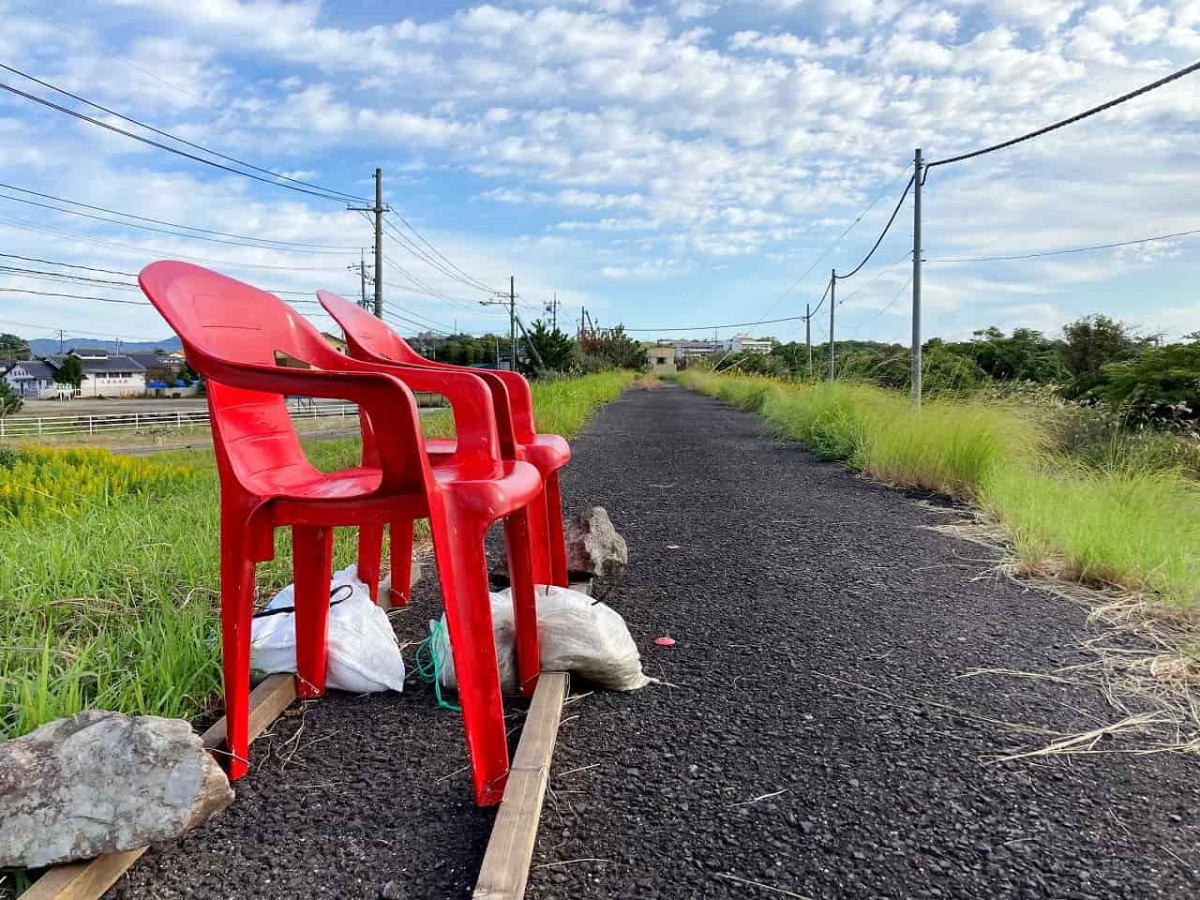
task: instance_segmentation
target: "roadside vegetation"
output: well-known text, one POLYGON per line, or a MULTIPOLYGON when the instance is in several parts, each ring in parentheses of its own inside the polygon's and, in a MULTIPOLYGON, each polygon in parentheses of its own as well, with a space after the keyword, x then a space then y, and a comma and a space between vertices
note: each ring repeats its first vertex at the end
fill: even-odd
MULTIPOLYGON (((62 451, 26 447, 0 450, 0 656, 0 740, 22 734, 50 720, 88 708, 192 718, 205 710, 219 693, 218 586, 218 490, 212 451, 170 452, 148 459, 131 459, 95 449, 62 451)), ((636 376, 630 372, 609 371, 585 377, 534 382, 533 391, 539 431, 575 435, 598 406, 616 397, 636 376)), ((324 470, 356 465, 361 452, 358 439, 313 441, 305 445, 313 464, 324 470)), ((258 589, 265 598, 292 580, 288 535, 279 531, 276 559, 259 567, 258 589)), ((355 551, 353 530, 339 529, 334 553, 339 567, 353 561, 355 551)), ((428 417, 428 430, 441 436, 453 433, 449 415, 440 412, 428 417)))
POLYGON ((822 458, 842 461, 882 482, 947 494, 976 504, 1005 530, 1024 570, 1153 595, 1173 605, 1194 610, 1200 605, 1200 471, 1193 439, 1176 433, 1132 430, 1115 424, 1103 412, 980 395, 942 395, 916 409, 903 393, 860 382, 804 383, 761 376, 722 374, 692 370, 679 376, 685 385, 762 415, 780 435, 800 442, 822 458))

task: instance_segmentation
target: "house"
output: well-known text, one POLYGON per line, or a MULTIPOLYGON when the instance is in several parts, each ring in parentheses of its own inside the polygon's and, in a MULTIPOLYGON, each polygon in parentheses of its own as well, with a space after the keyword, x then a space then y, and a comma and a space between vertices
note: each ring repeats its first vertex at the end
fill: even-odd
POLYGON ((68 356, 79 358, 83 371, 83 379, 79 388, 74 391, 75 397, 122 397, 141 396, 147 392, 146 368, 128 356, 114 354, 103 348, 75 348, 65 355, 47 356, 44 361, 57 373, 68 356))
POLYGON ((751 338, 747 333, 739 333, 727 341, 723 342, 720 348, 730 353, 746 353, 764 355, 770 355, 776 343, 773 338, 751 338))
POLYGON ((717 352, 720 348, 717 342, 704 340, 677 340, 672 342, 675 352, 675 358, 677 362, 686 362, 687 360, 708 357, 717 352))
POLYGON ((54 380, 55 369, 46 363, 38 360, 16 362, 7 367, 3 375, 4 379, 18 396, 27 399, 37 399, 46 396, 54 396, 59 392, 59 388, 67 388, 67 386, 58 385, 54 380))
POLYGON ((647 349, 650 373, 657 375, 676 374, 675 347, 670 344, 656 344, 647 349))
POLYGON ((342 338, 328 332, 322 332, 322 336, 331 348, 344 355, 348 355, 348 344, 342 338))

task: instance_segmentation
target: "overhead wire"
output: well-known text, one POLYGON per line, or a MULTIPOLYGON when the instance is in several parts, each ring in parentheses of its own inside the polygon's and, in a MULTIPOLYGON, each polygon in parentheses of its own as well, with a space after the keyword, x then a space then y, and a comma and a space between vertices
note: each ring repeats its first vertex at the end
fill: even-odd
POLYGON ((836 280, 845 280, 851 278, 860 271, 873 256, 890 230, 914 183, 915 173, 908 181, 895 208, 877 239, 865 257, 848 274, 835 274, 836 280))
POLYGON ((1164 77, 1077 114, 1020 136, 984 148, 928 163, 923 166, 925 170, 974 158, 1016 145, 1054 131, 1102 112, 1175 81, 1200 69, 1200 60, 1164 77))
MULTIPOLYGON (((18 192, 65 204, 111 215, 198 233, 271 245, 260 249, 278 249, 282 251, 339 254, 352 251, 358 251, 360 247, 326 245, 301 242, 285 241, 227 232, 187 225, 119 211, 9 184, 0 181, 0 189, 18 192)), ((56 208, 9 196, 10 200, 44 206, 52 209, 56 208)), ((115 222, 130 227, 140 227, 131 223, 115 222)), ((74 212, 71 210, 58 210, 64 212, 74 212)), ((222 243, 232 243, 229 241, 218 241, 222 243)), ((155 231, 160 229, 145 229, 155 231)))
POLYGON ((1010 261, 1023 260, 1117 248, 1180 238, 1200 234, 1200 228, 1138 239, 1037 252, 1025 254, 972 257, 936 257, 923 259, 925 262, 944 263, 1010 261))
POLYGON ((197 162, 264 183, 341 203, 368 203, 364 199, 252 164, 180 137, 131 117, 6 64, 0 62, 0 68, 112 116, 183 145, 242 167, 237 169, 123 129, 47 99, 0 81, 0 89, 109 131, 197 162), (264 173, 268 178, 253 173, 264 173))

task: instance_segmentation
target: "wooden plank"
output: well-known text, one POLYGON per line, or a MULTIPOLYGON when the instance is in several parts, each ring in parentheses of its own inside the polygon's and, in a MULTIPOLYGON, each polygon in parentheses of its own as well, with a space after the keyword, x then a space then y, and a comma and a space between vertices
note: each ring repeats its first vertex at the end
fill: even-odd
POLYGON ((503 799, 496 818, 473 895, 474 900, 520 900, 524 894, 535 844, 540 815, 549 779, 551 761, 568 684, 567 673, 542 673, 535 691, 509 775, 503 799))
MULTIPOLYGON (((252 742, 264 732, 269 726, 296 698, 294 676, 287 673, 276 673, 267 677, 251 692, 250 699, 249 730, 249 741, 252 742)), ((220 751, 225 749, 226 733, 226 719, 222 717, 202 735, 202 743, 209 751, 220 751)))
MULTIPOLYGON (((59 865, 48 870, 17 900, 97 900, 147 851, 145 847, 128 851, 106 854, 89 861, 59 865)), ((251 742, 261 735, 270 725, 296 698, 294 675, 279 673, 269 676, 250 693, 249 738, 251 742)), ((206 750, 219 752, 224 750, 226 738, 226 720, 223 716, 200 737, 206 750)))
POLYGON ((147 849, 145 847, 129 851, 107 854, 90 861, 57 866, 49 870, 21 895, 19 900, 93 900, 102 896, 147 849))

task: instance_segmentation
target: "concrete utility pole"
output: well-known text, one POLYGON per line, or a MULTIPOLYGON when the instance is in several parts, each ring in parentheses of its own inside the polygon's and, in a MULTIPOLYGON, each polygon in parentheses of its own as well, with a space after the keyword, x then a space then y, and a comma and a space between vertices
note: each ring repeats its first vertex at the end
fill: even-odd
POLYGON ((813 363, 811 337, 811 317, 810 304, 806 303, 805 323, 806 337, 807 374, 811 378, 813 374, 813 363))
POLYGON ((380 167, 375 169, 375 271, 374 312, 375 316, 382 319, 383 315, 383 281, 382 268, 383 262, 382 239, 383 206, 382 201, 382 175, 380 167))
POLYGON ((923 161, 921 148, 916 148, 914 159, 914 206, 912 308, 911 386, 913 400, 919 405, 922 397, 922 339, 921 316, 921 292, 922 238, 921 234, 923 161))
POLYGON ((557 331, 557 317, 558 305, 556 292, 554 292, 551 302, 546 304, 544 308, 545 311, 550 313, 552 317, 552 328, 557 331))
POLYGON ((831 273, 831 278, 829 296, 830 303, 829 324, 829 333, 828 376, 830 381, 835 380, 835 361, 834 338, 836 299, 836 268, 831 273))
POLYGON ((374 313, 378 318, 383 318, 383 251, 382 247, 383 231, 383 214, 391 209, 382 203, 382 172, 381 168, 376 168, 374 173, 375 185, 375 201, 373 206, 367 207, 347 206, 348 210, 374 213, 374 250, 375 254, 374 265, 375 272, 374 283, 374 313))
POLYGON ((60 356, 63 353, 65 337, 65 331, 61 329, 58 330, 59 346, 59 352, 60 356))
POLYGON ((515 288, 515 276, 510 276, 510 289, 507 295, 500 293, 492 300, 480 301, 480 305, 505 305, 509 306, 510 328, 510 343, 511 353, 510 370, 516 371, 518 346, 517 345, 517 324, 515 308, 516 299, 515 288))

